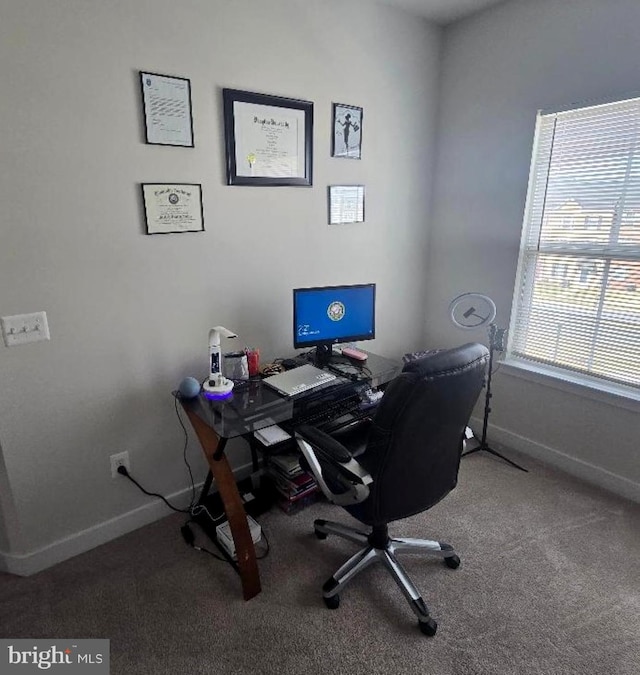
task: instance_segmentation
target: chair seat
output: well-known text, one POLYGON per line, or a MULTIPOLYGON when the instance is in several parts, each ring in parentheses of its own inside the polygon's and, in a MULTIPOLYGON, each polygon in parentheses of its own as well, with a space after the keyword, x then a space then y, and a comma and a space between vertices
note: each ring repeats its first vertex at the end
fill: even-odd
POLYGON ((348 449, 353 457, 357 457, 363 453, 366 449, 372 425, 372 420, 368 418, 364 418, 357 423, 332 433, 332 437, 348 449))

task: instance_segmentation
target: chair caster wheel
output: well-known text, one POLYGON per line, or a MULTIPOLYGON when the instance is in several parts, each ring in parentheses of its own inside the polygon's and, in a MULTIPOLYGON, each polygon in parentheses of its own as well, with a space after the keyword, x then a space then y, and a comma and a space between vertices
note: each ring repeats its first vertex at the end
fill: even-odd
POLYGON ((445 565, 451 569, 456 569, 460 566, 461 562, 460 559, 457 555, 451 555, 453 556, 445 557, 444 559, 445 565))
POLYGON ((426 635, 431 637, 436 634, 438 624, 432 617, 427 621, 419 621, 419 627, 422 633, 426 635))
POLYGON ((327 533, 319 531, 318 529, 314 529, 314 532, 317 539, 321 540, 325 540, 327 537, 328 536, 327 533))
POLYGON ((340 602, 340 598, 338 594, 328 597, 323 597, 325 604, 328 609, 338 609, 340 602))

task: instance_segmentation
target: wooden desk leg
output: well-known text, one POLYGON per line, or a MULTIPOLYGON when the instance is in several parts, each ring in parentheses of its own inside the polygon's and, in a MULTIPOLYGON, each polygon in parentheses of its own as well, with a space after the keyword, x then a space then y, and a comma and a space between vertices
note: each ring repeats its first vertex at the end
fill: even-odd
POLYGON ((235 545, 242 586, 244 599, 248 600, 257 595, 261 590, 259 573, 254 546, 249 528, 243 503, 238 490, 235 478, 226 457, 223 453, 220 459, 214 459, 214 454, 218 446, 219 438, 213 429, 209 426, 195 413, 184 407, 186 413, 199 439, 209 466, 218 488, 229 524, 235 545))

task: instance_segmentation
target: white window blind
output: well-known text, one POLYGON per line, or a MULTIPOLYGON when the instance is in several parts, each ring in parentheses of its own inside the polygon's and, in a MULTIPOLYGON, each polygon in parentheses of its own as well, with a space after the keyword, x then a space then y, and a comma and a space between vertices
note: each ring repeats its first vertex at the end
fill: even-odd
POLYGON ((575 373, 640 389, 640 98, 538 116, 508 347, 509 357, 566 369, 575 373))

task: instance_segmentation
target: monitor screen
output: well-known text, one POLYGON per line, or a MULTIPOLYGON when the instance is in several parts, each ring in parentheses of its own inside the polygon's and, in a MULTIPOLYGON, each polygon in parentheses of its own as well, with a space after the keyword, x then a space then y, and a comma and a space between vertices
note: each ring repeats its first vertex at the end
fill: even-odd
POLYGON ((375 338, 375 284, 293 289, 294 348, 299 348, 348 342, 375 338))

